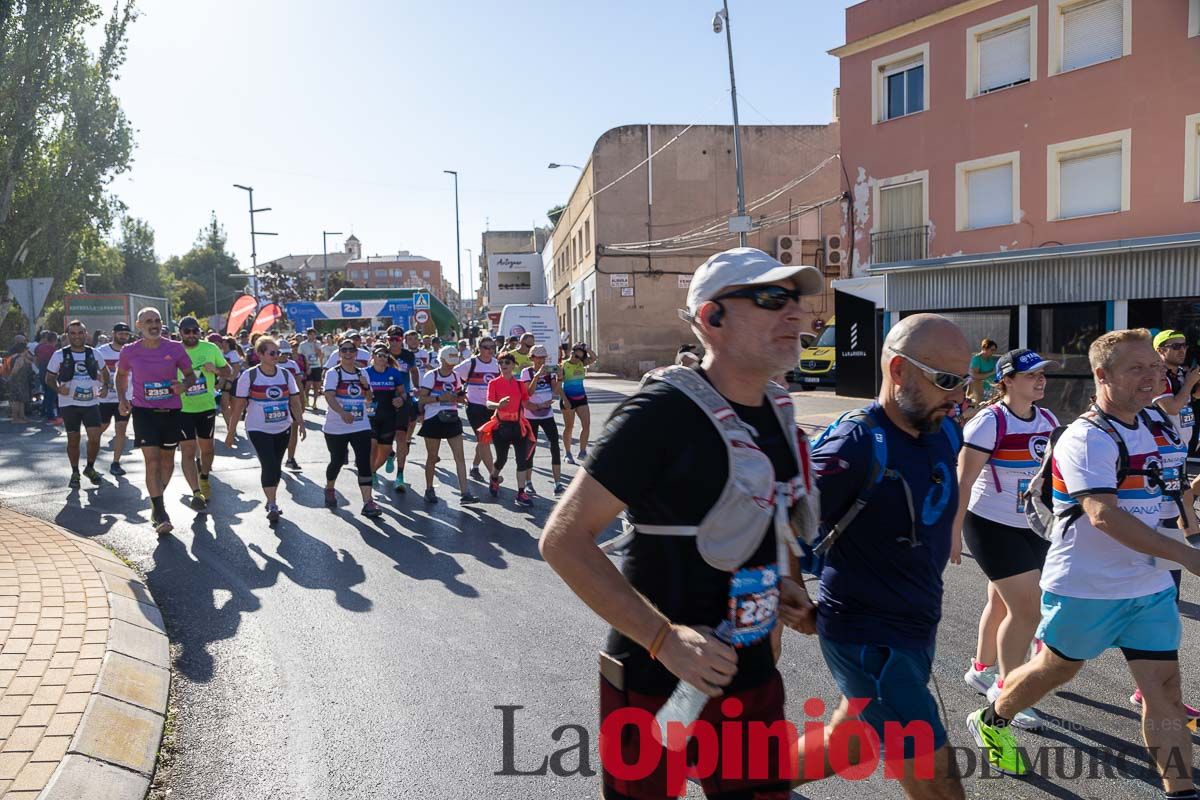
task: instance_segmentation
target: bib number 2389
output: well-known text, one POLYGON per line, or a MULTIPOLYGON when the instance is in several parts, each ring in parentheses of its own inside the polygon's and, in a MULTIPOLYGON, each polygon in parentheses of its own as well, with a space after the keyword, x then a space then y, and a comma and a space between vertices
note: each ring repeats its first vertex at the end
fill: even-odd
POLYGON ((731 579, 729 603, 731 620, 733 627, 731 642, 736 648, 754 644, 765 638, 772 630, 777 620, 779 601, 779 578, 776 566, 770 566, 740 569, 731 579))

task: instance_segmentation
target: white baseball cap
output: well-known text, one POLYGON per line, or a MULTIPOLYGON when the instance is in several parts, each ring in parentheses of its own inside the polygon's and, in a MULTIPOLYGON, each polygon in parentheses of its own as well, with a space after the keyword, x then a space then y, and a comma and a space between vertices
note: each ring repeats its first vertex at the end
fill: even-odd
POLYGON ((802 265, 785 266, 765 252, 755 248, 738 247, 713 255, 696 270, 689 288, 686 311, 689 317, 694 316, 702 304, 716 297, 729 287, 768 284, 788 280, 794 281, 803 295, 820 294, 824 288, 824 277, 815 267, 802 265))
POLYGON ((461 357, 457 347, 452 345, 446 345, 441 348, 438 354, 438 358, 441 362, 452 365, 460 363, 461 357))

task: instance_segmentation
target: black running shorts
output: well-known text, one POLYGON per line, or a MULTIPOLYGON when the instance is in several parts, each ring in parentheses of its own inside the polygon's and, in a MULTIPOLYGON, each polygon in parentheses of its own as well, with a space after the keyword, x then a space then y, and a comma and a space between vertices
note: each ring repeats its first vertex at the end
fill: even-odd
POLYGON ((66 433, 78 433, 81 427, 86 428, 98 428, 102 425, 100 408, 98 404, 91 406, 60 406, 60 415, 63 420, 66 433))
POLYGON ((964 523, 963 536, 971 554, 989 580, 996 581, 1031 571, 1041 571, 1050 543, 1029 529, 1013 527, 989 520, 968 510, 964 523))
POLYGON ((176 447, 181 437, 182 413, 180 409, 154 409, 139 407, 134 407, 131 414, 134 428, 134 444, 135 448, 150 447, 157 447, 168 449, 176 447))
POLYGON ((193 413, 183 412, 180 419, 181 431, 180 441, 190 441, 198 439, 214 439, 216 413, 214 409, 206 412, 193 413))

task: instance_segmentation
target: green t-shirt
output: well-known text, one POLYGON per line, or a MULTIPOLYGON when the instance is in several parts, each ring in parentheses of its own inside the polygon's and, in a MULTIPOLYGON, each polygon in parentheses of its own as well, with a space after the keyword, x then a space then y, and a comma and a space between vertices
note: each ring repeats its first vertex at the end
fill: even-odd
POLYGON ((977 353, 972 358, 970 364, 970 370, 973 372, 983 372, 987 373, 988 377, 982 381, 982 389, 985 397, 990 393, 994 380, 995 371, 999 356, 995 355, 989 358, 984 357, 977 353))
POLYGON ((515 350, 507 354, 516 361, 517 372, 524 368, 532 366, 532 357, 515 350))
POLYGON ((216 409, 215 390, 216 376, 202 369, 204 364, 211 364, 218 368, 227 367, 228 363, 221 351, 215 344, 201 340, 194 348, 184 348, 190 358, 197 379, 195 384, 182 396, 182 412, 187 413, 202 413, 216 409))

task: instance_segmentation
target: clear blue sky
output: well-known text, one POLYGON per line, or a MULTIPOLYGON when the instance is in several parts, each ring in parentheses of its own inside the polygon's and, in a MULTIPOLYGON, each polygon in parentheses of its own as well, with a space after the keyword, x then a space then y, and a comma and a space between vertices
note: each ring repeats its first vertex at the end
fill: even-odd
MULTIPOLYGON (((474 0, 418 3, 405 0, 249 0, 140 0, 141 18, 132 26, 128 60, 117 90, 138 135, 134 166, 113 185, 132 213, 151 222, 161 258, 186 251, 213 209, 229 234, 231 249, 249 267, 248 198, 231 183, 254 186, 256 205, 274 209, 258 216, 260 228, 281 234, 259 240, 259 262, 290 253, 320 252, 322 229, 356 233, 368 254, 406 250, 442 261, 454 282, 454 211, 450 168, 459 170, 463 245, 478 254, 481 231, 545 224, 545 210, 566 199, 578 175, 574 169, 546 170, 548 161, 582 164, 597 137, 616 124, 730 122, 724 36, 713 34, 710 19, 720 0, 607 0, 596 3, 474 0)), ((825 52, 844 41, 844 0, 731 0, 734 46, 743 124, 829 122, 838 63, 825 52)))

